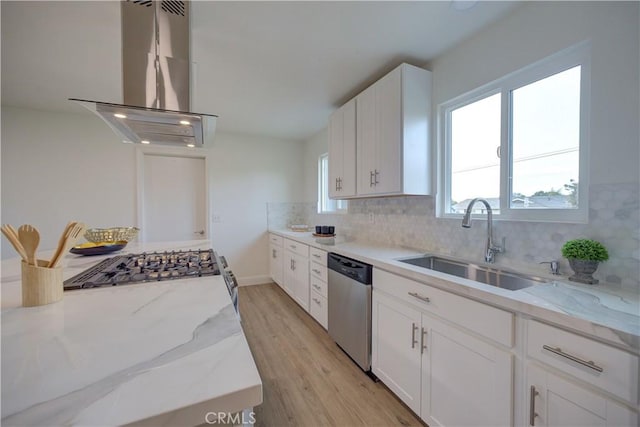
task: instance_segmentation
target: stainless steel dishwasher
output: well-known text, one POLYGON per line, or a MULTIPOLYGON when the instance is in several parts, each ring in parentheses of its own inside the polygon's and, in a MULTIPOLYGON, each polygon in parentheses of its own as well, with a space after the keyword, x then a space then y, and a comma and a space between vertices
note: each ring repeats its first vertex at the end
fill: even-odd
POLYGON ((340 347, 365 371, 371 371, 371 330, 372 266, 334 253, 329 253, 328 258, 328 333, 340 347))

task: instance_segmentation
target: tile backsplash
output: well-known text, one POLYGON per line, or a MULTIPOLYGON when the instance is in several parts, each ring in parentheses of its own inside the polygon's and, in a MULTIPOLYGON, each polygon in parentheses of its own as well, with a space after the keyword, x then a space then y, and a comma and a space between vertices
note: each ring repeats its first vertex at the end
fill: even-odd
MULTIPOLYGON (((635 292, 640 292, 640 185, 636 182, 632 183, 591 185, 590 190, 589 224, 579 224, 503 221, 494 221, 494 237, 499 243, 503 236, 506 240, 506 252, 497 256, 496 264, 513 268, 524 268, 530 271, 539 268, 543 271, 546 267, 537 263, 554 259, 560 261, 561 272, 566 275, 571 271, 566 259, 562 258, 560 250, 565 241, 576 238, 589 238, 600 241, 607 247, 611 258, 600 265, 594 276, 601 280, 635 292)), ((269 203, 267 207, 269 229, 285 229, 290 224, 335 225, 337 234, 348 241, 359 241, 385 245, 401 246, 427 252, 435 252, 482 262, 484 243, 486 236, 486 221, 474 220, 471 229, 462 229, 460 220, 435 218, 435 199, 427 196, 413 196, 350 200, 347 214, 317 214, 316 203, 269 203), (369 221, 373 212, 374 222, 369 221)))

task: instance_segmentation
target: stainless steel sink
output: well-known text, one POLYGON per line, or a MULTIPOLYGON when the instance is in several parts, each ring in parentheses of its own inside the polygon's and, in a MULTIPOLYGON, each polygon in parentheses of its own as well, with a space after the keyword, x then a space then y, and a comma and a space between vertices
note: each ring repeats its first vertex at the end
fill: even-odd
POLYGON ((517 290, 526 288, 541 283, 547 283, 548 280, 535 276, 527 275, 492 267, 483 266, 467 262, 444 258, 436 256, 422 256, 397 260, 401 262, 436 271, 472 280, 493 286, 509 290, 517 290))

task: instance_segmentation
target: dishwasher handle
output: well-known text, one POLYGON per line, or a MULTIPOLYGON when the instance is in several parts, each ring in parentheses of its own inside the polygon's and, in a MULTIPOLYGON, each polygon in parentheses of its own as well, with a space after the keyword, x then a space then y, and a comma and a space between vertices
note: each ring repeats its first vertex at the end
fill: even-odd
POLYGON ((330 272, 334 271, 366 285, 370 285, 372 282, 372 266, 363 262, 346 257, 333 253, 329 253, 328 260, 328 268, 330 272))

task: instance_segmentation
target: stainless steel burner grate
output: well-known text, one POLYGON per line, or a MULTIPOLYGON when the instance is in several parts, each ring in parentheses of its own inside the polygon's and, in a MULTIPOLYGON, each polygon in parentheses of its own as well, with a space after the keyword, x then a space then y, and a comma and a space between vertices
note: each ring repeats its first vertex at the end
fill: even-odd
POLYGON ((138 254, 121 255, 106 259, 93 267, 65 281, 64 290, 82 289, 105 286, 109 286, 176 279, 214 275, 220 275, 221 272, 217 254, 211 249, 206 250, 196 250, 146 253, 138 254))

